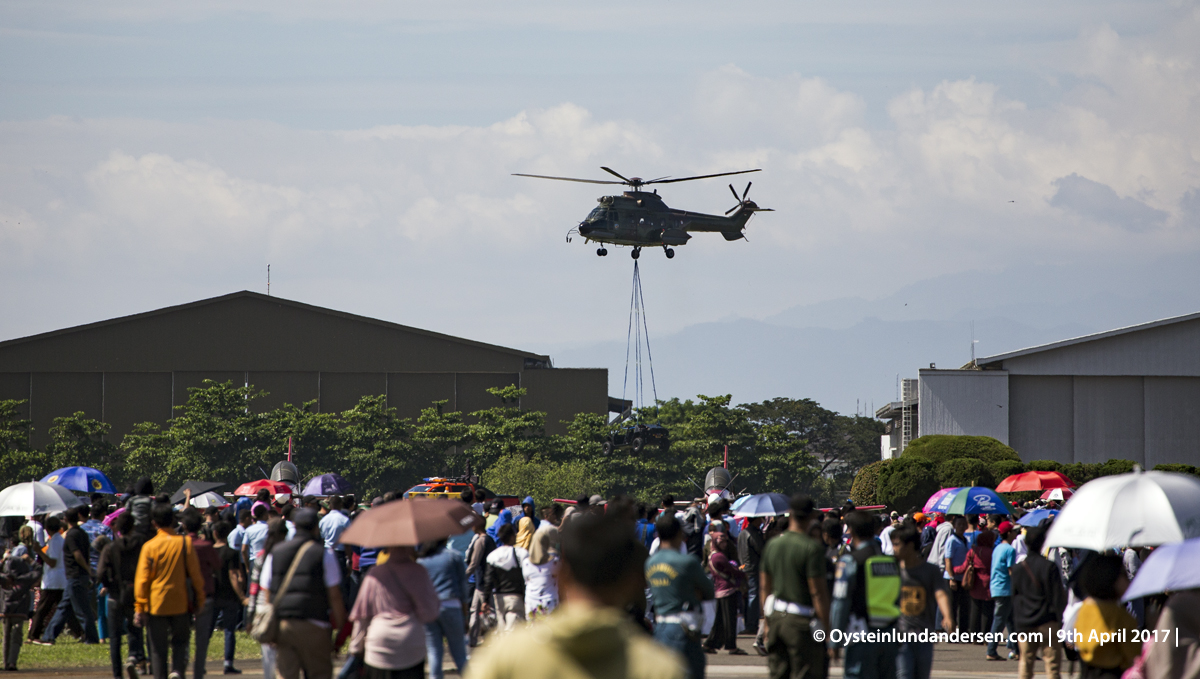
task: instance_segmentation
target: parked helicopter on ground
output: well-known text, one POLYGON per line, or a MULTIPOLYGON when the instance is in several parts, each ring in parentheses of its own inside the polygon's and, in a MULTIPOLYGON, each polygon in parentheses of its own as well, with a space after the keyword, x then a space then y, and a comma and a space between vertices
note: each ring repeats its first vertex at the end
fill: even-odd
POLYGON ((601 244, 596 255, 607 256, 606 244, 633 246, 632 257, 638 259, 643 246, 662 246, 668 259, 674 257, 673 245, 685 245, 691 237, 691 232, 719 232, 728 241, 743 239, 745 225, 755 212, 774 211, 768 208, 761 208, 746 198, 752 181, 740 195, 730 184, 730 189, 738 203, 722 216, 669 208, 655 190, 651 192, 642 191, 642 187, 653 184, 664 184, 762 171, 757 169, 678 178, 665 177, 647 180, 636 177, 628 178, 607 167, 602 168, 622 181, 584 179, 516 173, 516 176, 595 184, 624 185, 632 188, 619 196, 603 196, 598 199, 599 205, 579 225, 568 232, 567 242, 571 242, 571 234, 577 234, 589 242, 594 241, 601 244))

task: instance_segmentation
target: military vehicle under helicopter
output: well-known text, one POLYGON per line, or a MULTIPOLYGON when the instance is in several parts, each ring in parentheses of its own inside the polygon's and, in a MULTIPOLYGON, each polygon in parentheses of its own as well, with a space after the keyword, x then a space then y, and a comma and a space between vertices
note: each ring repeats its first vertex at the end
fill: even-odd
POLYGON ((752 181, 739 196, 731 183, 729 187, 738 203, 722 216, 669 208, 655 190, 646 193, 642 187, 654 184, 665 184, 762 171, 757 169, 678 178, 665 177, 647 180, 636 177, 627 178, 606 166, 602 169, 621 180, 597 180, 515 173, 516 176, 596 184, 625 185, 631 188, 618 196, 603 196, 598 199, 599 205, 579 225, 568 232, 566 241, 571 243, 571 236, 576 233, 587 242, 599 242, 598 256, 607 256, 606 244, 633 246, 632 257, 638 260, 642 246, 663 247, 666 258, 673 258, 675 252, 671 246, 684 245, 689 241, 693 232, 718 232, 728 241, 743 239, 746 224, 755 212, 774 211, 768 208, 761 208, 747 198, 752 181))

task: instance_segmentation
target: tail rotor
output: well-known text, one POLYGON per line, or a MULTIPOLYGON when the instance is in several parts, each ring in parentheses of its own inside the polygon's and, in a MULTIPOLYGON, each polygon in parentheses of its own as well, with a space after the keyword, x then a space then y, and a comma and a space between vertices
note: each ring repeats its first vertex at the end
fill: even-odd
POLYGON ((734 207, 723 213, 727 216, 741 209, 747 210, 751 212, 770 211, 775 211, 769 208, 760 208, 752 201, 747 200, 747 196, 753 182, 748 182, 747 186, 740 196, 734 187, 730 183, 729 187, 737 203, 734 207))

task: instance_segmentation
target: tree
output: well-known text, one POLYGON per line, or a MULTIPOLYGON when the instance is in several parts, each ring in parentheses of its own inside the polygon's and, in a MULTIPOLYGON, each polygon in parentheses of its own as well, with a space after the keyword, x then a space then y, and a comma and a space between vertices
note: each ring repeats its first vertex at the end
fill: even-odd
POLYGON ((452 470, 464 468, 467 458, 458 452, 471 436, 468 427, 464 422, 462 414, 458 412, 445 412, 446 400, 435 401, 429 408, 423 409, 411 434, 412 454, 418 465, 432 473, 453 474, 452 470))
POLYGON ((913 440, 904 450, 901 457, 919 457, 937 463, 952 459, 969 458, 991 463, 1003 460, 1021 461, 1017 452, 1010 447, 991 437, 979 436, 945 435, 926 435, 913 440))
POLYGON ((881 470, 892 462, 892 460, 880 460, 862 468, 854 480, 850 496, 850 500, 857 506, 869 506, 881 503, 878 497, 878 483, 881 470))
POLYGON ((543 450, 545 443, 545 413, 519 408, 519 400, 527 394, 527 390, 511 385, 506 387, 486 389, 489 393, 498 398, 502 404, 496 407, 469 413, 476 422, 467 426, 470 444, 467 449, 468 458, 481 469, 508 455, 518 455, 527 461, 543 450))
POLYGON ((363 397, 354 407, 341 413, 336 419, 332 447, 335 459, 325 471, 338 472, 350 481, 360 497, 369 498, 381 495, 388 490, 407 489, 421 472, 413 446, 409 440, 409 421, 397 417, 395 408, 387 407, 385 395, 363 397))
POLYGON ((994 488, 996 483, 988 466, 980 460, 967 458, 947 460, 937 464, 936 468, 938 481, 941 488, 968 487, 976 486, 994 488))
POLYGON ((859 469, 879 459, 879 436, 884 433, 883 424, 872 418, 845 416, 823 408, 811 399, 775 398, 761 403, 745 404, 738 407, 745 410, 750 421, 756 426, 779 426, 791 436, 805 442, 806 452, 816 459, 819 474, 852 477, 859 469))
POLYGON ((544 506, 556 498, 573 498, 579 495, 595 493, 606 494, 606 489, 599 489, 594 485, 594 479, 588 462, 581 460, 556 462, 537 455, 528 461, 519 455, 507 455, 486 469, 481 478, 487 488, 499 494, 511 494, 521 496, 531 495, 539 506, 544 506))
POLYGON ((110 425, 97 420, 87 418, 84 412, 76 412, 72 416, 54 418, 50 432, 51 440, 45 449, 44 464, 49 467, 46 471, 73 466, 84 466, 99 469, 116 483, 124 480, 123 466, 119 449, 105 439, 110 429, 110 425))
POLYGON ((930 496, 940 488, 934 462, 918 457, 907 457, 903 456, 880 468, 877 488, 877 496, 883 503, 896 510, 906 512, 914 507, 919 508, 923 506, 930 496))
POLYGON ((0 400, 0 480, 4 487, 37 478, 39 463, 29 445, 33 429, 31 420, 21 418, 20 409, 26 400, 0 400))
POLYGON ((200 387, 189 389, 188 403, 176 407, 177 413, 165 430, 152 423, 141 423, 121 442, 130 476, 147 475, 159 489, 173 487, 188 479, 200 479, 234 484, 262 476, 279 458, 280 445, 286 446, 286 439, 280 442, 278 427, 264 426, 272 423, 271 417, 251 414, 250 403, 266 394, 249 386, 237 387, 230 382, 218 383, 206 379, 200 387))

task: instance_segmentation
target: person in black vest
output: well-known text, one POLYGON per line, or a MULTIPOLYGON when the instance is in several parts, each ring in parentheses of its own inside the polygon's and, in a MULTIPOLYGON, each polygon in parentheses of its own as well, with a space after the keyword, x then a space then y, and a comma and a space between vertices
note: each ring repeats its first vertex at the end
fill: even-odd
POLYGON ((333 634, 344 625, 346 615, 340 587, 342 576, 337 558, 333 551, 325 549, 318 530, 319 516, 312 509, 304 508, 292 515, 297 537, 275 547, 264 561, 263 569, 270 577, 262 583, 280 621, 279 636, 277 644, 276 673, 284 679, 299 679, 302 670, 307 679, 330 679, 332 675, 333 634), (298 562, 286 591, 278 591, 297 557, 298 562))

